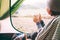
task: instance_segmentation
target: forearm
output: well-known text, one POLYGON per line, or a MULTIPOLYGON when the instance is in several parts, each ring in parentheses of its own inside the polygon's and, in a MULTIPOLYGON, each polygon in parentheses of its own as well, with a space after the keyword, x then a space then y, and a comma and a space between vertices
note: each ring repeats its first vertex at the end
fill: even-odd
POLYGON ((43 20, 40 21, 42 27, 46 26, 45 25, 45 24, 43 20))
POLYGON ((36 24, 39 30, 42 26, 43 28, 45 24, 44 23, 42 19, 41 21, 36 23, 36 24))

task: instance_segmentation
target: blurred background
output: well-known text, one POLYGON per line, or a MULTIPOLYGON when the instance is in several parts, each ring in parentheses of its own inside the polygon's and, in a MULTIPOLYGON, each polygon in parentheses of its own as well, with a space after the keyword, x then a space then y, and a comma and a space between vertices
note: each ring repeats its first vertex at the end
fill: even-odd
MULTIPOLYGON (((48 3, 48 0, 34 0, 32 1, 32 0, 24 0, 24 1, 16 12, 12 15, 12 22, 13 22, 13 24, 15 26, 15 28, 17 28, 17 29, 22 31, 24 30, 24 32, 33 32, 33 31, 37 31, 37 27, 36 27, 36 24, 33 22, 33 17, 34 15, 41 14, 42 17, 42 19, 45 23, 47 25, 51 19, 51 16, 47 13, 46 9, 48 7, 48 4, 47 4, 48 3), (26 28, 22 30, 22 26, 23 28, 26 28), (34 30, 33 28, 35 28, 34 30), (32 31, 30 31, 31 29, 32 31), (29 27, 31 27, 29 28, 29 27), (28 23, 29 23, 29 24, 28 23), (28 24, 28 25, 27 24, 28 24), (26 30, 27 29, 27 30, 26 30)), ((9 32, 12 32, 15 33, 16 32, 19 32, 15 30, 14 28, 11 26, 11 23, 10 23, 10 17, 7 18, 1 21, 1 32, 6 32, 9 33, 9 32)), ((11 6, 16 2, 16 0, 11 0, 11 4, 12 4, 11 6)))

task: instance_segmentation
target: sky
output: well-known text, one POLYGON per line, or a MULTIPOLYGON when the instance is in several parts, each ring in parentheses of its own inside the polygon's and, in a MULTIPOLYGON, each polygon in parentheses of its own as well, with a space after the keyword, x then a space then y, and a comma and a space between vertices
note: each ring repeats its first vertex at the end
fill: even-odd
MULTIPOLYGON (((21 6, 17 11, 19 14, 20 15, 22 16, 27 15, 32 15, 41 13, 43 15, 48 15, 45 9, 47 6, 47 4, 48 0, 24 0, 24 1, 21 6), (32 10, 33 10, 33 11, 32 12, 32 10)), ((16 0, 12 0, 11 4, 12 2, 12 6, 14 4, 16 0)))
MULTIPOLYGON (((48 1, 46 0, 24 0, 23 4, 26 5, 34 5, 38 3, 46 3, 48 1)), ((11 0, 11 5, 12 5, 18 0, 11 0)))
POLYGON ((41 4, 47 5, 47 0, 26 0, 22 3, 25 5, 29 5, 38 6, 40 5, 41 7, 40 3, 41 4))
POLYGON ((11 7, 16 1, 18 0, 11 0, 11 7))
POLYGON ((44 3, 48 1, 46 0, 25 0, 24 3, 25 4, 32 4, 33 5, 37 3, 44 3))

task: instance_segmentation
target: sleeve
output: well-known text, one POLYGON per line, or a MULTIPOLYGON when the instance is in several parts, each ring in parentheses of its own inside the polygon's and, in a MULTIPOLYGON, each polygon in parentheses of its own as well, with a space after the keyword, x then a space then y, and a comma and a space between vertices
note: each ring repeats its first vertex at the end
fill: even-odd
POLYGON ((41 21, 36 23, 36 24, 39 30, 42 26, 43 28, 45 25, 42 19, 41 21))
POLYGON ((57 20, 54 20, 50 23, 49 23, 48 27, 41 32, 39 32, 36 38, 36 40, 41 40, 39 39, 44 40, 42 39, 47 40, 51 40, 53 36, 57 26, 58 22, 57 20))
POLYGON ((41 22, 42 27, 46 26, 45 25, 44 21, 42 19, 41 22))
POLYGON ((57 26, 56 30, 53 36, 52 40, 60 40, 60 21, 57 26))

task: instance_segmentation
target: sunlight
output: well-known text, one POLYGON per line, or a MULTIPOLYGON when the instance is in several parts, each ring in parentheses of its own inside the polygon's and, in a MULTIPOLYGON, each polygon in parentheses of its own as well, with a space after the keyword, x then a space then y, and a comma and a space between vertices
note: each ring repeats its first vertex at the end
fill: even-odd
POLYGON ((18 0, 11 0, 11 7, 16 1, 18 0))
POLYGON ((40 14, 44 16, 44 15, 48 15, 47 11, 46 10, 47 4, 47 0, 32 0, 34 1, 30 0, 24 0, 24 1, 21 6, 17 11, 18 13, 14 15, 21 16, 32 16, 38 14, 40 14), (32 12, 32 10, 33 10, 33 11, 32 12))
POLYGON ((48 1, 46 0, 25 0, 23 4, 28 5, 26 4, 33 5, 37 3, 46 3, 48 1))
POLYGON ((25 0, 22 4, 22 8, 21 6, 19 10, 18 8, 18 12, 19 14, 17 15, 22 16, 30 16, 41 13, 43 15, 48 15, 45 8, 46 8, 47 4, 47 0, 32 0, 34 1, 30 0, 25 0), (33 11, 32 12, 32 10, 33 10, 33 11))

